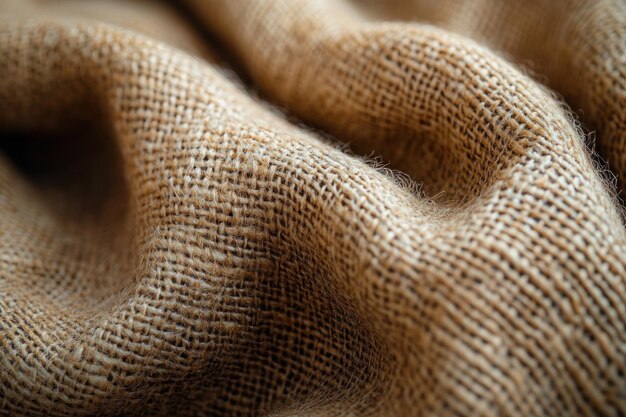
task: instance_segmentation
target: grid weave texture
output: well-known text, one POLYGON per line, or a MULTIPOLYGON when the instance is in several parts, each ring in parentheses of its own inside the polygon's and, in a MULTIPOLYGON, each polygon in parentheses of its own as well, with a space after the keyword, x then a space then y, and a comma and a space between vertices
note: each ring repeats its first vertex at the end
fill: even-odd
POLYGON ((626 5, 621 1, 507 1, 187 0, 184 6, 142 1, 5 1, 0 4, 0 169, 0 415, 21 416, 205 415, 338 416, 626 416, 626 238, 621 205, 588 147, 596 146, 617 179, 617 192, 626 182, 626 5), (546 86, 557 90, 596 134, 587 141, 579 124, 546 86), (377 154, 391 169, 378 166, 366 157, 377 154), (536 75, 527 75, 518 65, 528 65, 536 75))

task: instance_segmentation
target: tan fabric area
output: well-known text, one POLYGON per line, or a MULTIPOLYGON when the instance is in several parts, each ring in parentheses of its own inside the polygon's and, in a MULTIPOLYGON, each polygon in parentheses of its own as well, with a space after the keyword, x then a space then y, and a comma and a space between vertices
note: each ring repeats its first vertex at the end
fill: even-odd
POLYGON ((189 0, 185 2, 4 0, 0 6, 0 416, 211 415, 336 416, 618 416, 626 414, 626 235, 620 202, 588 147, 596 147, 621 185, 626 184, 626 5, 623 1, 405 0, 189 0), (560 93, 586 126, 585 132, 544 84, 560 93), (526 75, 519 65, 530 67, 534 75, 526 75))

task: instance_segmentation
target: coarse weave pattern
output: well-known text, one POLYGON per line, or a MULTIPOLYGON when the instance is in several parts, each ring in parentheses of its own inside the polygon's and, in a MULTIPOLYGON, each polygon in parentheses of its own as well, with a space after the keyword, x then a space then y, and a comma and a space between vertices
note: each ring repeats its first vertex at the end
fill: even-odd
POLYGON ((0 416, 214 415, 323 416, 626 416, 626 230, 617 194, 626 183, 626 3, 620 0, 395 0, 188 0, 184 2, 0 0, 0 314, 0 416), (560 93, 594 135, 587 134, 542 82, 560 93), (595 146, 612 174, 591 154, 595 146), (605 178, 616 176, 617 190, 605 178))

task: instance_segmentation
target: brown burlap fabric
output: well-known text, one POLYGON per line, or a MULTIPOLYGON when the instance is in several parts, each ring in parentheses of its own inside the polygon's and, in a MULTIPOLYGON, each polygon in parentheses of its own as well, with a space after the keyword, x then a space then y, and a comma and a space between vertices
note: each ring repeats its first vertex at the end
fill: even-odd
POLYGON ((621 187, 626 181, 626 5, 623 1, 381 0, 195 0, 171 2, 3 0, 0 4, 0 293, 0 415, 31 416, 190 415, 626 416, 626 228, 604 159, 621 187), (584 131, 544 84, 560 93, 587 127, 584 131))

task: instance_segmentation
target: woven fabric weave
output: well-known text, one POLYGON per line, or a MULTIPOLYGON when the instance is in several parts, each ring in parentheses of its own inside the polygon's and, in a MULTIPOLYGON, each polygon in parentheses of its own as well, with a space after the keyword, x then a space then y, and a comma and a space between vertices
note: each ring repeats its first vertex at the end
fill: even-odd
POLYGON ((0 9, 0 416, 214 415, 330 416, 626 416, 626 236, 619 193, 626 182, 626 4, 620 0, 442 0, 188 0, 184 2, 3 0, 0 9))

